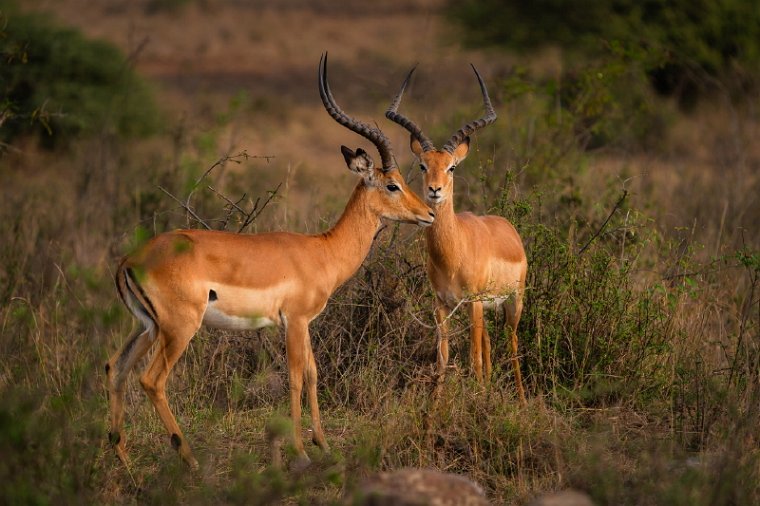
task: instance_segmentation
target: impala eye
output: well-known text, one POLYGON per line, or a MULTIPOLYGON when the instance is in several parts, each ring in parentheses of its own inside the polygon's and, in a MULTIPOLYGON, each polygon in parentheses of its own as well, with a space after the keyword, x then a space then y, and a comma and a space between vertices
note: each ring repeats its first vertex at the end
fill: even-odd
POLYGON ((395 184, 390 184, 386 186, 387 190, 391 192, 395 192, 400 190, 399 186, 398 186, 395 184))
POLYGON ((419 167, 422 172, 426 172, 427 170, 428 169, 424 166, 426 165, 420 164, 419 167))
POLYGON ((448 170, 449 172, 453 172, 456 167, 456 164, 452 165, 448 170))

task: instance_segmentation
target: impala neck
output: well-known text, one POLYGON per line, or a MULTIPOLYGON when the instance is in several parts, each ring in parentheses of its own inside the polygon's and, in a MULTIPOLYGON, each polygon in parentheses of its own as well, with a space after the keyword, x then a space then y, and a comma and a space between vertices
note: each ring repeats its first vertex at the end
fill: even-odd
POLYGON ((444 203, 435 208, 436 218, 432 225, 425 230, 425 235, 427 242, 429 257, 429 261, 448 270, 452 270, 459 265, 460 261, 458 253, 460 249, 460 235, 458 231, 459 224, 453 206, 453 200, 449 197, 444 203))
POLYGON ((343 283, 357 271, 368 254, 381 222, 377 213, 371 209, 369 200, 370 192, 362 180, 356 186, 342 215, 331 229, 321 235, 330 254, 330 265, 335 271, 336 287, 343 283))

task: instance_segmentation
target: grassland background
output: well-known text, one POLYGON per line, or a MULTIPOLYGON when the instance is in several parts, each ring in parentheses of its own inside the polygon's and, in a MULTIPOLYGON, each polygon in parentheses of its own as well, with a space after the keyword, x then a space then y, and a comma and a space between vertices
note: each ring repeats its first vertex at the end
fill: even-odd
POLYGON ((545 491, 571 487, 586 491, 600 504, 748 504, 760 502, 760 387, 760 234, 760 103, 756 88, 739 97, 719 88, 685 112, 676 99, 648 93, 633 57, 613 54, 585 66, 568 82, 562 50, 550 47, 521 54, 492 49, 465 49, 459 27, 445 19, 439 0, 397 3, 236 1, 24 1, 24 11, 49 12, 57 23, 115 44, 152 89, 162 115, 160 132, 142 138, 126 137, 108 125, 51 149, 33 135, 14 139, 0 160, 0 492, 7 503, 313 503, 330 503, 372 471, 427 466, 467 475, 483 485, 493 503, 524 502, 545 491), (404 132, 381 117, 408 68, 419 61, 418 76, 402 107, 440 143, 481 108, 470 62, 487 78, 500 117, 497 123, 477 136, 456 181, 457 208, 505 215, 516 224, 526 243, 530 265, 526 310, 518 334, 530 400, 526 408, 517 404, 503 335, 494 344, 495 379, 487 390, 476 385, 467 372, 467 320, 458 315, 452 353, 458 372, 450 375, 439 404, 429 402, 435 346, 431 293, 424 275, 424 244, 416 228, 388 226, 363 267, 332 299, 311 330, 320 373, 320 402, 332 456, 309 449, 316 463, 303 475, 271 470, 264 430, 289 412, 283 339, 274 329, 245 333, 201 330, 168 383, 170 402, 202 465, 199 477, 185 472, 134 375, 128 394, 127 442, 134 465, 125 471, 107 445, 107 406, 102 365, 128 334, 133 322, 118 302, 111 277, 118 258, 144 236, 177 227, 200 226, 160 188, 185 199, 213 226, 235 229, 239 218, 208 185, 250 207, 278 191, 248 231, 288 229, 314 233, 334 222, 355 183, 339 155, 339 144, 369 148, 366 142, 335 124, 323 111, 316 91, 316 67, 321 51, 330 50, 332 88, 341 106, 362 119, 375 119, 393 141, 397 158, 415 188, 420 184, 404 132), (243 153, 212 171, 198 186, 194 182, 221 157, 243 153))

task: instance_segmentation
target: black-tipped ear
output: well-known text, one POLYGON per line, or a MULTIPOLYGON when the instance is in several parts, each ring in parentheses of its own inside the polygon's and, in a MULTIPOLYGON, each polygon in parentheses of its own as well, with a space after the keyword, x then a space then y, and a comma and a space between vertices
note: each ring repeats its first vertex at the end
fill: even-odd
POLYGON ((341 151, 345 160, 346 164, 350 166, 351 161, 356 155, 353 150, 352 150, 344 145, 341 145, 341 151))
POLYGON ((356 152, 350 149, 345 146, 341 146, 341 150, 348 168, 352 171, 361 174, 371 173, 375 163, 367 152, 361 148, 357 148, 356 152))

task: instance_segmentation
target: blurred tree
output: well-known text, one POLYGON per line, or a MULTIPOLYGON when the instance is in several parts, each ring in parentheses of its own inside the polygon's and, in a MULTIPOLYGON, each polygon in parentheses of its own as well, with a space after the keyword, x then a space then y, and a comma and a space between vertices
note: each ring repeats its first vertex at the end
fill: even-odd
POLYGON ((1 143, 8 143, 20 135, 38 133, 48 148, 79 135, 109 130, 127 136, 142 136, 155 132, 160 124, 157 109, 147 86, 129 67, 124 55, 115 47, 105 42, 88 40, 75 30, 57 27, 47 17, 20 13, 11 2, 0 0, 0 139, 1 143))
POLYGON ((595 57, 605 48, 605 43, 618 42, 628 47, 636 47, 661 54, 663 58, 648 69, 651 82, 657 91, 663 94, 677 94, 687 106, 701 93, 717 86, 742 89, 756 82, 760 71, 760 9, 756 0, 535 0, 530 2, 495 0, 458 0, 449 2, 448 17, 465 27, 465 43, 474 46, 497 45, 520 51, 532 50, 545 45, 560 45, 570 54, 595 57))

